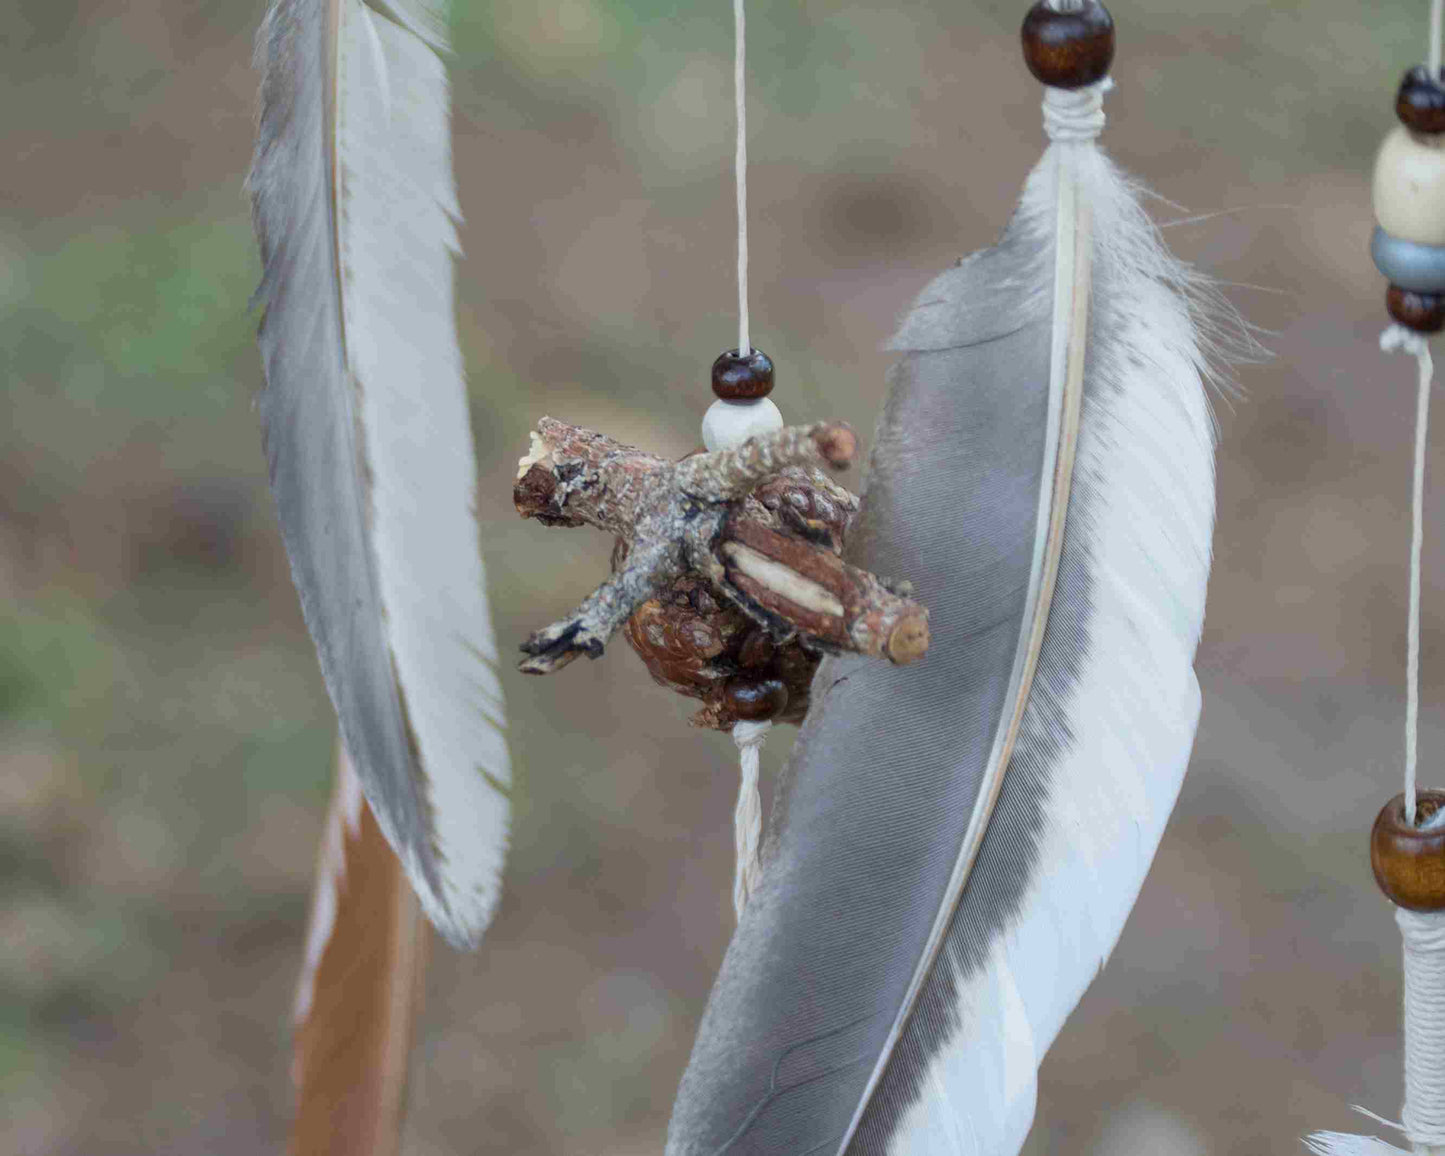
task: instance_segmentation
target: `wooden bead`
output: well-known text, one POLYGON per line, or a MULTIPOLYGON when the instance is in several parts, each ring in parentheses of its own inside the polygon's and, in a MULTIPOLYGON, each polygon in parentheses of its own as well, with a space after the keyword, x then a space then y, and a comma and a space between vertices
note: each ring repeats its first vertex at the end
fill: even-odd
POLYGON ((729 680, 725 689, 725 702, 727 707, 736 718, 742 721, 762 721, 774 719, 786 710, 788 703, 788 689, 780 679, 770 678, 756 678, 740 675, 729 680))
POLYGON ((1421 65, 1406 71, 1397 92, 1396 111, 1400 123, 1413 132, 1430 135, 1445 132, 1445 87, 1438 78, 1431 78, 1427 67, 1421 65))
POLYGON ((1438 333, 1445 327, 1445 295, 1421 293, 1391 285, 1387 289, 1386 302, 1389 315, 1400 324, 1416 332, 1429 334, 1438 333))
POLYGON ((1031 73, 1046 86, 1067 89, 1078 89, 1098 82, 1107 75, 1114 55, 1115 42, 1113 21, 1107 9, 1097 0, 1086 0, 1076 9, 1058 11, 1040 0, 1028 12, 1022 25, 1021 36, 1025 61, 1031 73))
POLYGON ((1445 136, 1428 137, 1412 133, 1402 125, 1394 128, 1385 138, 1376 160, 1373 181, 1373 200, 1376 218, 1382 229, 1393 238, 1433 246, 1445 245, 1445 136))
POLYGON ((714 361, 711 371, 711 383, 714 394, 720 399, 734 402, 755 400, 766 397, 772 392, 774 381, 774 367, 769 357, 760 350, 754 349, 744 357, 735 350, 726 351, 714 361))
MULTIPOLYGON (((1382 808, 1373 826, 1370 844, 1371 863, 1376 882, 1387 897, 1398 906, 1415 911, 1433 911, 1445 909, 1445 826, 1424 830, 1406 823, 1403 795, 1397 795, 1382 808)), ((1416 821, 1423 822, 1445 806, 1445 791, 1422 789, 1417 792, 1416 821)))
POLYGON ((750 402, 714 401, 705 414, 702 425, 703 440, 707 450, 712 451, 734 447, 759 434, 782 429, 784 424, 780 411, 769 397, 750 402))

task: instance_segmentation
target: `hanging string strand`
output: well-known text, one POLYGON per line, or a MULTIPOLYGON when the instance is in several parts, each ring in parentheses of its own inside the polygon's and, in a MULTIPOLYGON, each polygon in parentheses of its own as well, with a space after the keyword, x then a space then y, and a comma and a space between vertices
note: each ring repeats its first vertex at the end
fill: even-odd
POLYGON ((1427 339, 1398 325, 1388 328, 1381 338, 1381 348, 1387 352, 1401 351, 1413 354, 1417 358, 1418 374, 1412 493, 1412 532, 1409 562, 1409 602, 1408 607, 1404 795, 1406 821, 1414 825, 1416 814, 1419 695, 1421 574, 1423 536, 1423 506, 1430 392, 1432 384, 1433 366, 1427 339))
POLYGON ((1441 24, 1445 22, 1445 0, 1432 0, 1428 52, 1428 63, 1429 75, 1432 80, 1438 80, 1440 76, 1442 48, 1442 35, 1445 31, 1441 24))
MULTIPOLYGON (((1439 868, 1438 848, 1422 845, 1392 861, 1391 839, 1433 839, 1425 833, 1441 826, 1445 808, 1420 819, 1417 795, 1421 596, 1424 487, 1433 365, 1427 335, 1440 327, 1437 322, 1398 303, 1400 289, 1392 257, 1375 251, 1375 262, 1391 283, 1387 306, 1396 321, 1380 335, 1381 350, 1405 353, 1415 356, 1418 372, 1411 498, 1411 540, 1409 562, 1403 818, 1391 800, 1381 811, 1371 835, 1371 858, 1381 889, 1393 903, 1402 944, 1403 974, 1404 1099, 1401 1125, 1387 1124, 1402 1129, 1415 1156, 1445 1156, 1445 910, 1417 910, 1421 897, 1402 881, 1418 878, 1425 867, 1439 868)), ((1313 1134, 1307 1144, 1319 1156, 1397 1156, 1402 1150, 1379 1139, 1333 1132, 1313 1134)), ((1439 81, 1445 0, 1431 0, 1428 57, 1429 84, 1439 81)), ((1382 180, 1386 191, 1408 176, 1382 152, 1375 166, 1377 237, 1385 235, 1389 222, 1380 213, 1382 180)), ((1407 131, 1416 127, 1407 109, 1398 114, 1407 131)), ((1424 888, 1439 899, 1439 886, 1424 888)), ((1426 301, 1440 296, 1429 292, 1426 301)))
POLYGON ((735 48, 734 76, 737 135, 735 161, 735 174, 738 230, 737 255, 737 270, 739 325, 738 353, 746 357, 751 351, 749 330, 748 277, 747 192, 746 186, 747 162, 745 85, 745 0, 734 0, 735 48))

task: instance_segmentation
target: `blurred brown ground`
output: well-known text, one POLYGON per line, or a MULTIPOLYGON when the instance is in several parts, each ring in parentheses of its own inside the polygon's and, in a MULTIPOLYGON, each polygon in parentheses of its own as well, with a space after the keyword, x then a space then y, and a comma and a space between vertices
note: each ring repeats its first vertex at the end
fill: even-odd
MULTIPOLYGON (((246 302, 258 274, 243 192, 256 87, 248 56, 262 0, 220 5, 191 0, 18 0, 0 25, 0 895, 0 1152, 70 1156, 275 1152, 286 1129, 288 1015, 334 726, 279 547, 251 402, 261 382, 246 302)), ((1423 54, 1424 0, 1147 5, 1115 2, 1119 49, 1106 145, 1169 201, 1170 242, 1224 280, 1277 356, 1240 372, 1244 397, 1221 405, 1220 514, 1208 628, 1200 659, 1206 713, 1180 805, 1119 950, 1046 1061, 1031 1153, 1292 1153, 1310 1128, 1352 1128, 1351 1102, 1391 1115, 1399 1104, 1397 935, 1363 856, 1368 823, 1396 785, 1400 743, 1412 368, 1376 352, 1384 288, 1368 262, 1368 171, 1400 72, 1423 54)), ((604 570, 609 544, 593 533, 546 531, 510 516, 509 477, 532 421, 548 412, 672 454, 690 449, 707 396, 706 366, 734 338, 728 6, 611 0, 459 2, 455 151, 467 224, 460 290, 499 636, 507 648, 572 605, 604 570)), ((547 680, 505 679, 518 784, 514 843, 502 912, 477 955, 436 952, 406 1151, 629 1156, 660 1152, 671 1098, 729 929, 730 815, 736 773, 728 740, 688 731, 686 704, 664 695, 625 649, 547 680)), ((750 22, 754 336, 777 360, 784 413, 873 426, 893 320, 936 269, 996 236, 1041 145, 1038 97, 1015 48, 1020 3, 799 3, 754 6, 750 22)), ((1423 778, 1434 781, 1445 731, 1445 563, 1435 485, 1425 548, 1423 778)))

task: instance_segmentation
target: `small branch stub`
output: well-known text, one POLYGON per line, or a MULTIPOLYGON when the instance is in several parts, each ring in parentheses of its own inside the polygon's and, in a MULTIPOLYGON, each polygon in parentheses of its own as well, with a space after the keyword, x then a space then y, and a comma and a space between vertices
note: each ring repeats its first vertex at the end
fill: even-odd
POLYGON ((724 730, 743 719, 802 720, 813 671, 823 652, 851 651, 906 664, 924 656, 928 641, 927 611, 900 589, 842 561, 842 543, 858 500, 825 477, 820 466, 847 467, 857 452, 856 436, 841 422, 789 427, 759 436, 731 449, 692 455, 675 464, 588 430, 544 417, 533 434, 531 452, 520 461, 513 497, 518 513, 557 526, 591 525, 618 536, 613 572, 572 614, 532 635, 522 647, 524 673, 550 674, 584 654, 595 658, 620 628, 657 680, 705 703, 693 721, 724 730))

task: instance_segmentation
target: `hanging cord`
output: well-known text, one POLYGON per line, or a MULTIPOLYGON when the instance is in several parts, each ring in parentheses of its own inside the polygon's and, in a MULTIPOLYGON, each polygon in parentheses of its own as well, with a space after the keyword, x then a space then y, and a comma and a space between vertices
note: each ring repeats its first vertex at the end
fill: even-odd
POLYGON ((1423 502, 1429 402, 1433 371, 1432 359, 1426 338, 1399 325, 1392 325, 1381 335, 1380 344, 1385 353, 1399 351, 1412 354, 1417 358, 1418 378, 1412 497, 1412 533, 1409 569, 1409 597, 1407 639, 1407 694, 1405 736, 1404 800, 1406 821, 1414 825, 1416 813, 1416 789, 1418 750, 1420 597, 1423 530, 1423 502))
MULTIPOLYGON (((1417 1153, 1445 1153, 1445 914, 1396 908, 1396 919, 1402 938, 1404 985, 1404 1058, 1405 1098, 1402 1114, 1403 1129, 1417 1153)), ((1430 394, 1434 369, 1427 338, 1396 324, 1383 333, 1379 342, 1384 352, 1406 352, 1416 357, 1418 368, 1417 398, 1412 487, 1412 532, 1409 569, 1404 805, 1406 822, 1415 825, 1418 746, 1420 618, 1424 483, 1430 394)), ((1439 811, 1423 826, 1435 826, 1445 815, 1439 811)), ((1434 0, 1431 25, 1438 16, 1442 0, 1434 0)))
MULTIPOLYGON (((1395 915, 1402 939, 1404 995, 1403 1031, 1405 1096, 1400 1125, 1387 1121, 1363 1109, 1356 1109, 1379 1122, 1404 1132, 1416 1156, 1445 1156, 1445 912, 1417 912, 1397 905, 1395 915)), ((1420 618, 1424 488, 1430 394, 1434 369, 1427 337, 1395 323, 1381 333, 1380 346, 1385 353, 1404 352, 1416 357, 1418 371, 1411 509, 1412 529, 1409 563, 1404 781, 1403 806, 1406 825, 1417 826, 1417 778, 1419 711, 1420 618)), ((1376 1138, 1322 1131, 1308 1138, 1309 1149, 1320 1156, 1388 1156, 1402 1151, 1376 1138)), ((1431 0, 1428 60, 1429 77, 1439 79, 1441 63, 1442 18, 1445 14, 1445 0, 1431 0)), ((1440 809, 1418 826, 1422 831, 1445 825, 1445 809, 1440 809)))
POLYGON ((747 161, 745 83, 745 0, 734 0, 735 48, 734 74, 737 135, 735 159, 735 174, 738 232, 737 255, 737 273, 739 308, 739 329, 738 352, 745 357, 751 352, 749 328, 748 291, 748 254, 746 177, 747 161))
POLYGON ((1438 80, 1441 72, 1442 39, 1445 35, 1445 29, 1441 28, 1445 20, 1441 18, 1445 10, 1445 3, 1440 0, 1432 0, 1429 42, 1428 49, 1428 63, 1429 75, 1432 80, 1438 80))
POLYGON ((750 722, 735 723, 731 733, 739 751, 741 772, 739 794, 734 816, 736 856, 733 902, 736 916, 740 921, 748 899, 756 891, 761 879, 760 846, 762 820, 761 798, 759 786, 760 750, 772 725, 770 721, 750 722))
MULTIPOLYGON (((1404 1132, 1416 1156, 1445 1156, 1445 912, 1416 912, 1397 906, 1395 916, 1402 938, 1404 993, 1403 1033, 1405 1098, 1400 1125, 1361 1109, 1356 1109, 1380 1123, 1404 1132)), ((1419 686, 1419 629, 1425 459, 1427 444, 1429 395, 1432 387, 1433 364, 1426 337, 1394 324, 1382 333, 1380 343, 1383 351, 1414 354, 1419 368, 1412 487, 1412 528, 1407 645, 1407 688, 1404 805, 1407 823, 1415 825, 1419 686)), ((1319 1132, 1307 1139, 1308 1148, 1319 1156, 1392 1156, 1403 1151, 1379 1139, 1334 1132, 1319 1132)), ((1440 809, 1420 826, 1425 830, 1445 823, 1445 809, 1440 809)))
MULTIPOLYGON (((1401 1121, 1416 1153, 1445 1153, 1445 913, 1419 913, 1397 907, 1396 918, 1402 937, 1404 983, 1404 1061, 1405 1095, 1401 1121)), ((1419 691, 1421 571, 1424 482, 1430 392, 1432 387, 1433 366, 1427 337, 1394 324, 1381 335, 1381 349, 1414 354, 1418 367, 1417 401, 1412 492, 1412 527, 1408 621, 1406 740, 1404 804, 1407 824, 1416 823, 1419 691)), ((1442 17, 1445 0, 1432 0, 1427 65, 1431 79, 1439 79, 1441 64, 1442 17)), ((1443 817, 1439 811, 1426 826, 1432 826, 1443 817)))

